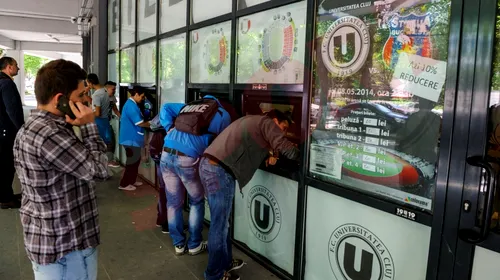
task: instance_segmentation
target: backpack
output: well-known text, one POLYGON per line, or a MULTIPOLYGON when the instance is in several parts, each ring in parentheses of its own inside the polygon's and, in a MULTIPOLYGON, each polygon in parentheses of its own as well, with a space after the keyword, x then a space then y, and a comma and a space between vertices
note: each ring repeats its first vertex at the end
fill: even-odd
POLYGON ((164 142, 164 138, 165 138, 167 134, 165 129, 161 129, 153 131, 151 139, 149 143, 149 148, 150 156, 154 161, 158 163, 160 161, 162 152, 163 150, 164 142))
POLYGON ((218 111, 219 105, 217 101, 212 99, 201 99, 189 103, 184 106, 175 120, 175 128, 180 131, 196 135, 200 135, 209 134, 208 129, 213 118, 218 111))

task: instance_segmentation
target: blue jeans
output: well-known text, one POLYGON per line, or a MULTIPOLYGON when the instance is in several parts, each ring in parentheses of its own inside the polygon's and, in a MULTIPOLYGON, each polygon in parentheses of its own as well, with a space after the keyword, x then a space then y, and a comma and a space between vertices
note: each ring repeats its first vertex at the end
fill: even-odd
POLYGON ((110 123, 108 118, 100 118, 96 117, 95 120, 96 126, 97 124, 99 134, 102 140, 107 144, 111 143, 110 138, 110 134, 111 128, 110 123))
POLYGON ((53 279, 62 280, 96 280, 98 272, 98 261, 97 263, 98 255, 97 248, 89 248, 81 251, 74 251, 66 255, 54 263, 46 265, 42 265, 32 262, 33 271, 34 271, 35 280, 55 280, 53 279))
POLYGON ((224 273, 230 266, 232 259, 232 248, 229 227, 229 220, 235 192, 235 181, 233 177, 227 173, 225 169, 218 165, 211 164, 207 158, 202 158, 200 165, 200 177, 202 181, 208 201, 211 217, 211 222, 209 232, 208 245, 209 259, 207 268, 205 272, 205 278, 208 280, 218 280, 222 278, 224 273))
POLYGON ((185 156, 180 156, 164 152, 163 151, 160 162, 162 176, 166 187, 168 220, 170 235, 173 241, 173 246, 184 246, 186 243, 186 237, 184 231, 183 207, 185 199, 186 190, 190 202, 189 225, 189 237, 187 245, 190 250, 198 247, 202 241, 202 236, 204 212, 204 191, 200 181, 198 170, 199 158, 193 158, 185 156))

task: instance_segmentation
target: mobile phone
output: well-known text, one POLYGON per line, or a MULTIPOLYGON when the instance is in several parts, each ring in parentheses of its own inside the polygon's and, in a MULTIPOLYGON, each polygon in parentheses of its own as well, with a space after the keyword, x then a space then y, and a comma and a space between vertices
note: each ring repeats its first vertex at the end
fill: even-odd
POLYGON ((57 109, 66 115, 67 115, 72 119, 76 119, 76 117, 71 109, 70 105, 69 104, 69 98, 64 95, 62 95, 59 99, 57 105, 57 109))

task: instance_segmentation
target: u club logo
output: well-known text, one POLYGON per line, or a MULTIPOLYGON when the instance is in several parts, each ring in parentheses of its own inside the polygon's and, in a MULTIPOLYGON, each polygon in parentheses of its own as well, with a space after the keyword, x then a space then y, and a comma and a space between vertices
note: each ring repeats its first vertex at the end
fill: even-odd
POLYGON ((358 72, 363 66, 369 54, 370 38, 369 30, 366 24, 359 18, 352 16, 345 16, 338 19, 329 27, 324 36, 321 46, 321 53, 323 62, 328 71, 337 77, 345 77, 350 76, 358 72))
POLYGON ((249 190, 248 203, 249 225, 254 235, 261 241, 267 243, 272 242, 278 235, 280 231, 282 219, 280 207, 274 195, 265 187, 260 185, 256 185, 249 190))
POLYGON ((330 238, 328 246, 328 255, 331 268, 337 280, 395 280, 395 269, 393 260, 387 248, 377 236, 367 229, 357 224, 345 224, 335 229, 330 238))

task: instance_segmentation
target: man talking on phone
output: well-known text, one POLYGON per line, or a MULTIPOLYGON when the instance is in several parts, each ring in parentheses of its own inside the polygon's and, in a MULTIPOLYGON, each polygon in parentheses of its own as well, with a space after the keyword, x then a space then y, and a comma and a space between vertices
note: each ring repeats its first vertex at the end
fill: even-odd
POLYGON ((73 62, 60 59, 49 62, 38 71, 35 83, 35 93, 38 104, 37 109, 32 111, 26 123, 20 130, 16 137, 14 149, 15 166, 21 183, 23 194, 20 212, 24 235, 25 248, 34 270, 35 280, 56 279, 97 279, 97 247, 100 243, 98 214, 94 179, 105 180, 108 176, 106 146, 100 136, 95 121, 95 115, 92 109, 84 105, 85 95, 84 81, 86 77, 86 72, 73 62), (73 126, 80 127, 81 140, 74 134, 73 126))

